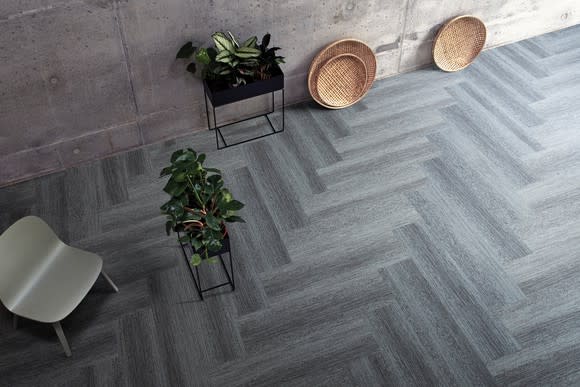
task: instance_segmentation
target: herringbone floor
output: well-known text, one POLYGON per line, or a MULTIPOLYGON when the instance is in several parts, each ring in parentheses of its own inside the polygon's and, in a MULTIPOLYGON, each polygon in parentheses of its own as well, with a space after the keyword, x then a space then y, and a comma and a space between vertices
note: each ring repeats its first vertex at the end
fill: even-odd
POLYGON ((362 103, 344 111, 326 111, 308 103, 287 109, 287 133, 217 153, 212 134, 207 132, 128 153, 0 190, 0 231, 27 213, 43 216, 70 244, 99 253, 121 291, 113 295, 102 281, 64 324, 74 355, 67 360, 50 328, 30 321, 13 331, 8 313, 0 313, 0 385, 142 386, 245 385, 579 385, 580 377, 580 31, 577 27, 485 52, 471 68, 453 75, 427 69, 378 82, 362 103), (242 213, 249 223, 232 227, 239 288, 233 293, 223 290, 199 302, 173 238, 166 237, 158 207, 165 199, 158 173, 174 150, 188 145, 208 153, 208 164, 224 169, 231 191, 248 205, 242 213))

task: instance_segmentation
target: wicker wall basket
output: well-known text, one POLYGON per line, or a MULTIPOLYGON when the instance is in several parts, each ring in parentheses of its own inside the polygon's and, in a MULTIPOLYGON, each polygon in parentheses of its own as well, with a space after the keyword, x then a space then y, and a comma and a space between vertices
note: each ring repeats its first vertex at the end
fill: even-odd
POLYGON ((433 45, 433 58, 437 67, 444 71, 451 72, 462 70, 471 64, 480 53, 485 45, 486 37, 486 28, 483 22, 477 18, 472 16, 460 16, 450 20, 441 27, 436 36, 433 45))
POLYGON ((367 69, 365 64, 360 58, 353 54, 342 54, 329 59, 326 63, 321 66, 316 79, 316 88, 319 97, 324 104, 336 108, 340 108, 352 105, 361 99, 365 93, 367 80, 367 69))
POLYGON ((376 75, 376 59, 372 49, 363 42, 355 39, 345 39, 334 42, 323 49, 313 60, 308 76, 308 88, 313 99, 322 106, 332 109, 338 109, 350 106, 362 99, 371 87, 376 75), (352 83, 340 78, 347 78, 342 74, 336 74, 335 82, 330 82, 329 77, 332 69, 339 66, 348 66, 350 69, 348 73, 352 83), (360 87, 363 77, 361 62, 367 70, 363 88, 360 87), (345 54, 351 54, 335 61, 329 60, 345 54), (346 96, 336 96, 340 93, 348 94, 348 104, 345 100, 346 96), (332 103, 339 105, 333 107, 332 103), (322 72, 322 80, 320 78, 322 72), (318 88, 320 83, 320 91, 318 88))

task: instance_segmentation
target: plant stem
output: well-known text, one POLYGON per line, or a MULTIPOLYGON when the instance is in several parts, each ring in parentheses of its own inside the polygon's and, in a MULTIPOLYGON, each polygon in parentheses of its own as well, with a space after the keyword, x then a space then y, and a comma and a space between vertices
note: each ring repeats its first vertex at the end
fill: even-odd
POLYGON ((201 199, 197 193, 194 188, 193 182, 192 182, 190 177, 188 175, 187 178, 190 185, 190 187, 196 198, 201 209, 204 209, 204 204, 201 199))

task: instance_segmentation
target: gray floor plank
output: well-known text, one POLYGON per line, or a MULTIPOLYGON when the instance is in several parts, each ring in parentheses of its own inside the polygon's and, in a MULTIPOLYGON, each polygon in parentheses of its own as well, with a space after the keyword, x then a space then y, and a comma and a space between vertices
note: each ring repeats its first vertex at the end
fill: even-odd
POLYGON ((486 367, 484 361, 468 342, 467 338, 462 334, 452 315, 436 296, 432 287, 411 260, 407 260, 392 265, 381 271, 387 280, 395 290, 395 297, 412 329, 423 346, 415 350, 428 357, 430 362, 436 365, 436 380, 443 384, 450 385, 494 385, 493 379, 486 367))

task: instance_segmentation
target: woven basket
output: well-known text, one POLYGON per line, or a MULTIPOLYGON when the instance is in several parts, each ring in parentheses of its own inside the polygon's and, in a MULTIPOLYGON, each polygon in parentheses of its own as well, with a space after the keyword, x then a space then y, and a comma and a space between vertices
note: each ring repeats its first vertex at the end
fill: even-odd
POLYGON ((334 42, 326 47, 316 56, 311 64, 308 76, 308 85, 309 91, 313 99, 322 106, 332 109, 336 109, 349 106, 357 102, 366 94, 373 84, 376 74, 376 59, 372 49, 363 42, 355 39, 345 39, 334 42), (358 100, 354 101, 349 105, 342 106, 338 107, 329 105, 322 100, 317 89, 317 84, 320 70, 330 59, 343 54, 352 54, 359 58, 366 66, 367 74, 365 86, 358 100))
POLYGON ((326 63, 321 66, 316 79, 316 89, 321 100, 326 105, 336 108, 340 108, 349 106, 358 101, 364 95, 367 81, 367 69, 365 64, 360 58, 353 54, 342 54, 329 59, 326 63))
POLYGON ((486 28, 483 22, 477 18, 472 16, 460 16, 450 20, 438 31, 433 44, 433 55, 434 61, 437 67, 444 71, 452 72, 461 70, 469 66, 482 50, 485 44, 486 38, 486 28))

